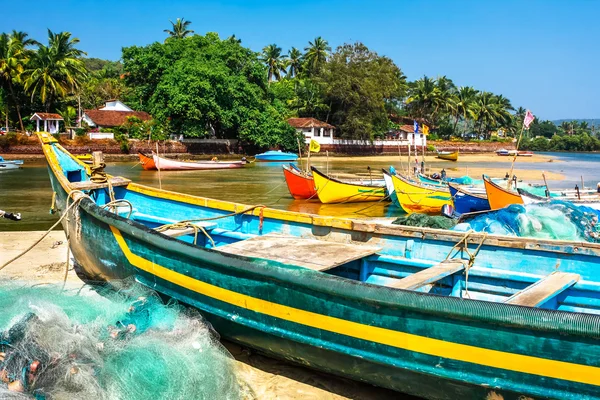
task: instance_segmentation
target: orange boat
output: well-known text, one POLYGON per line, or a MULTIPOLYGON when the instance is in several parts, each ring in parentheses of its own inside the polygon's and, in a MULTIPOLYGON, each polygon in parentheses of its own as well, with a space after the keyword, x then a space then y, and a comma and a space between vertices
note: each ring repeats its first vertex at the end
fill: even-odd
POLYGON ((283 165, 284 176, 290 193, 294 199, 310 199, 317 198, 314 182, 312 174, 308 174, 301 171, 291 164, 289 166, 283 165))
POLYGON ((524 203, 520 195, 516 192, 511 191, 498 185, 490 180, 490 178, 485 175, 483 175, 484 184, 491 211, 493 210, 501 209, 512 204, 524 204, 524 203))
POLYGON ((155 170, 157 169, 154 161, 152 157, 149 157, 144 154, 140 152, 138 152, 140 162, 144 170, 155 170))

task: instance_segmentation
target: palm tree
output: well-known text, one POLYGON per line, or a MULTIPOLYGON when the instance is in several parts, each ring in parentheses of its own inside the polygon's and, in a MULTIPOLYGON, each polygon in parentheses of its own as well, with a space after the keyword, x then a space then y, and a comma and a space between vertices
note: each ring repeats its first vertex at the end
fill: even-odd
POLYGON ((508 111, 513 109, 510 101, 501 95, 495 95, 489 92, 480 92, 477 96, 475 106, 477 117, 477 122, 479 126, 479 131, 487 137, 490 131, 496 128, 507 127, 511 125, 512 121, 512 116, 508 111))
POLYGON ((426 76, 412 83, 409 92, 409 96, 406 101, 407 107, 413 117, 420 117, 426 119, 429 123, 433 118, 434 111, 439 103, 440 93, 440 89, 436 84, 435 80, 431 79, 426 76))
POLYGON ((165 42, 170 39, 181 39, 186 37, 195 32, 186 28, 193 22, 187 21, 183 18, 177 18, 176 22, 169 21, 172 25, 172 30, 165 29, 164 32, 169 35, 165 41, 165 42))
POLYGON ((27 38, 28 34, 24 32, 17 31, 13 31, 11 35, 3 33, 0 37, 0 83, 7 88, 15 105, 19 121, 21 131, 25 131, 20 110, 20 105, 15 93, 14 84, 21 82, 21 74, 23 73, 25 65, 28 61, 31 53, 26 47, 37 43, 36 41, 27 38))
POLYGON ((475 101, 478 91, 472 87, 466 87, 460 87, 457 92, 455 98, 455 106, 454 110, 455 122, 453 130, 455 132, 460 118, 462 118, 465 122, 469 120, 476 120, 475 101))
POLYGON ((328 56, 331 51, 331 47, 329 46, 327 41, 323 39, 319 36, 311 42, 309 40, 309 46, 305 48, 306 52, 304 56, 308 69, 311 73, 315 73, 319 71, 322 66, 326 61, 328 56))
POLYGON ((268 83, 270 83, 274 77, 276 81, 277 80, 281 79, 282 73, 285 73, 286 65, 286 61, 285 63, 286 56, 281 54, 282 49, 275 44, 271 44, 263 48, 262 61, 267 65, 268 71, 268 83))
POLYGON ((292 47, 288 53, 288 69, 287 76, 291 78, 297 76, 301 70, 302 66, 302 55, 301 51, 294 47, 292 47))
POLYGON ((38 44, 38 50, 34 53, 23 74, 25 78, 25 89, 31 93, 31 97, 39 96, 47 111, 55 98, 62 97, 78 89, 83 81, 88 76, 81 56, 87 54, 75 47, 79 40, 71 37, 71 32, 54 33, 48 29, 48 46, 38 44))
POLYGON ((455 110, 456 107, 455 102, 456 87, 450 78, 445 77, 447 76, 443 76, 436 79, 436 85, 439 90, 438 91, 437 99, 434 103, 435 108, 432 116, 437 116, 439 113, 444 112, 448 114, 452 114, 455 110))

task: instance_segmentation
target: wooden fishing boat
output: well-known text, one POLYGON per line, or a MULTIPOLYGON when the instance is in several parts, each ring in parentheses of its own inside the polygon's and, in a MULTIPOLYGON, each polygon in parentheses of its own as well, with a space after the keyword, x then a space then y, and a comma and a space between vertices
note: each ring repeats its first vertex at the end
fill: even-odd
POLYGON ((273 150, 263 153, 255 155, 255 160, 262 162, 281 162, 296 161, 299 157, 294 153, 289 153, 283 152, 279 150, 273 150))
POLYGON ((417 174, 417 179, 421 182, 430 185, 445 187, 446 185, 446 181, 442 181, 441 179, 434 179, 421 173, 417 174))
POLYGON ((382 201, 386 196, 386 192, 384 184, 378 185, 369 185, 365 183, 355 183, 351 181, 342 181, 326 175, 314 167, 311 167, 313 177, 318 198, 321 202, 326 204, 335 203, 382 201))
POLYGON ((412 181, 403 177, 396 173, 392 178, 394 184, 396 195, 401 206, 407 213, 415 213, 438 214, 441 212, 441 208, 446 204, 452 204, 451 196, 447 187, 428 185, 412 181))
POLYGON ((518 151, 517 154, 517 156, 522 157, 531 157, 535 154, 533 152, 529 151, 518 151))
POLYGON ((127 179, 109 176, 110 182, 91 182, 88 167, 71 156, 50 134, 40 134, 57 208, 79 271, 92 283, 130 278, 171 298, 198 309, 222 337, 267 354, 327 372, 427 398, 597 398, 600 388, 600 275, 597 267, 600 255, 600 244, 540 240, 379 224, 244 205, 175 193, 132 183, 127 179), (188 229, 173 223, 191 219, 188 229))
POLYGON ((157 170, 153 157, 150 157, 140 152, 138 152, 139 159, 143 169, 146 170, 157 170))
POLYGON ((500 149, 496 151, 496 154, 499 156, 508 156, 509 154, 509 150, 504 149, 500 149))
POLYGON ((458 159, 459 152, 458 150, 456 151, 438 151, 437 154, 437 158, 445 160, 453 161, 457 161, 458 159))
POLYGON ((448 183, 448 185, 454 207, 457 213, 462 214, 490 210, 489 202, 485 194, 482 194, 471 192, 471 189, 467 189, 459 185, 452 183, 448 183))
POLYGON ((23 164, 23 160, 5 160, 1 155, 0 157, 0 170, 20 169, 23 164))
POLYGON ((282 165, 284 175, 287 186, 290 193, 294 199, 318 199, 312 174, 304 172, 295 167, 294 165, 282 165))
POLYGON ((154 165, 162 171, 175 170, 203 170, 224 169, 241 168, 246 164, 246 160, 236 161, 221 161, 217 160, 205 161, 180 161, 163 158, 153 154, 154 165))
POLYGON ((596 195, 565 196, 544 197, 538 196, 527 191, 519 188, 517 190, 523 201, 524 205, 531 204, 546 204, 553 200, 564 201, 569 202, 577 206, 583 206, 591 208, 595 210, 600 210, 600 196, 596 195))
POLYGON ((523 204, 523 201, 520 195, 516 192, 503 187, 493 182, 490 178, 483 174, 484 185, 491 210, 495 210, 500 209, 512 204, 523 204))
POLYGON ((395 192, 395 188, 393 183, 392 174, 388 170, 384 169, 382 169, 382 171, 386 188, 386 190, 391 201, 393 205, 397 207, 401 207, 395 192))

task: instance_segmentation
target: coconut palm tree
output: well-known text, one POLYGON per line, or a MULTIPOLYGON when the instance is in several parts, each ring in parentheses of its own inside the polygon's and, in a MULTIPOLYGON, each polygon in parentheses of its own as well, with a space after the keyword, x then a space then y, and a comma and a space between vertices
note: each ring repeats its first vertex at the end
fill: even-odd
POLYGON ((301 70, 302 66, 302 55, 301 51, 294 47, 292 47, 288 53, 288 69, 287 76, 291 78, 297 76, 301 70))
POLYGON ((407 108, 412 116, 424 118, 427 122, 431 123, 436 108, 439 104, 440 94, 440 88, 436 85, 436 81, 426 76, 410 84, 409 95, 406 101, 407 108))
POLYGON ((170 39, 181 39, 186 37, 194 33, 194 31, 187 28, 193 22, 187 21, 183 18, 177 18, 176 22, 169 21, 172 25, 172 30, 166 29, 163 31, 169 35, 165 40, 165 42, 170 39))
POLYGON ((462 118, 465 122, 469 120, 475 120, 476 118, 475 101, 478 91, 472 87, 466 86, 468 87, 460 87, 457 92, 455 97, 454 104, 455 104, 454 113, 455 121, 453 130, 455 133, 460 118, 462 118))
POLYGON ((38 43, 34 40, 29 38, 27 33, 13 30, 11 35, 4 33, 0 36, 0 85, 6 87, 15 105, 19 121, 20 129, 24 132, 24 127, 20 110, 20 105, 16 95, 14 85, 21 82, 21 75, 31 55, 31 51, 27 47, 38 43))
POLYGON ((433 116, 437 117, 441 113, 452 114, 456 108, 455 101, 456 87, 451 79, 450 79, 445 76, 441 76, 436 79, 436 85, 438 89, 438 95, 436 100, 434 103, 434 109, 433 116))
POLYGON ((267 65, 268 71, 268 81, 269 85, 273 78, 277 80, 281 79, 282 73, 285 73, 286 67, 286 56, 281 54, 282 49, 275 44, 271 44, 263 48, 262 61, 267 65))
POLYGON ((319 36, 311 42, 309 40, 309 46, 305 48, 306 52, 304 56, 306 64, 310 73, 314 73, 318 72, 324 63, 326 62, 330 52, 331 52, 331 48, 326 40, 319 36))
POLYGON ((56 98, 63 97, 79 88, 81 84, 87 76, 87 72, 81 56, 87 54, 74 46, 79 43, 79 38, 72 38, 70 32, 64 32, 54 33, 48 29, 48 46, 39 44, 37 50, 32 56, 26 68, 23 72, 25 89, 31 94, 32 99, 38 94, 48 112, 52 103, 56 98))

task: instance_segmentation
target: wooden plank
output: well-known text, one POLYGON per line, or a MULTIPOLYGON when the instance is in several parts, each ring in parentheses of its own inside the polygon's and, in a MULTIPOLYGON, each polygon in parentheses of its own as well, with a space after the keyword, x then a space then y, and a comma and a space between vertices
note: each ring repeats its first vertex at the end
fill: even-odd
POLYGON ((551 298, 554 297, 572 286, 579 281, 581 275, 573 273, 555 272, 516 293, 505 301, 505 303, 532 307, 539 306, 551 298))
POLYGON ((281 236, 268 234, 219 247, 215 249, 224 253, 256 258, 261 258, 298 266, 318 271, 324 271, 346 263, 378 252, 382 249, 370 246, 338 243, 288 236, 281 236))
MULTIPOLYGON (((90 190, 104 188, 108 188, 108 182, 100 183, 95 183, 91 181, 82 181, 80 182, 70 182, 71 189, 76 190, 90 190)), ((132 181, 122 177, 111 177, 110 180, 112 187, 119 186, 126 186, 132 181)))
POLYGON ((464 270, 466 262, 465 260, 447 260, 433 266, 420 271, 402 279, 396 280, 385 286, 399 289, 414 290, 426 285, 431 284, 453 274, 464 270))

